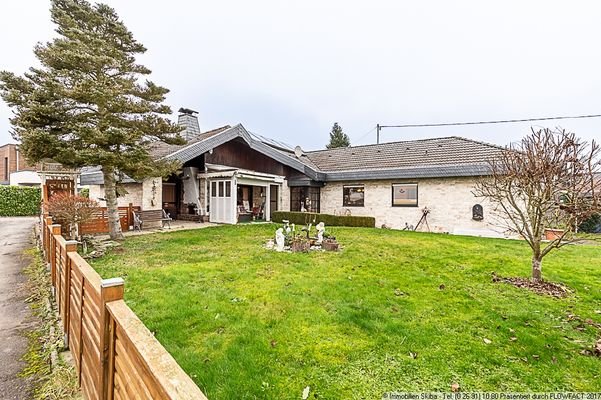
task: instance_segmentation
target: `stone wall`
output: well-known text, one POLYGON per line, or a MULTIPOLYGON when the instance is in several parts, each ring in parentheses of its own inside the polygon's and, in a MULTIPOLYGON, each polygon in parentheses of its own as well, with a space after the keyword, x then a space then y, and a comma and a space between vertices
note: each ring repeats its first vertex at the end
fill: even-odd
MULTIPOLYGON (((120 186, 128 192, 117 199, 119 207, 125 207, 131 204, 135 206, 140 206, 144 210, 160 210, 162 202, 162 178, 149 178, 140 183, 127 183, 120 186)), ((98 199, 105 198, 104 185, 89 185, 89 195, 90 199, 96 200, 101 207, 106 207, 106 202, 98 199)))
MULTIPOLYGON (((404 228, 406 223, 415 226, 421 218, 423 208, 428 207, 431 211, 427 218, 431 232, 462 234, 479 236, 504 237, 505 233, 498 220, 491 212, 491 205, 484 199, 475 197, 472 193, 475 182, 475 178, 443 178, 437 179, 402 180, 357 181, 349 182, 328 182, 321 190, 321 213, 343 215, 349 210, 351 215, 372 216, 376 218, 376 227, 384 225, 391 228, 400 229, 404 228), (415 183, 418 182, 418 207, 392 207, 392 183, 415 183), (343 207, 343 185, 363 184, 365 188, 364 207, 343 207), (476 204, 481 204, 484 209, 484 219, 480 221, 472 220, 472 207, 476 204)), ((420 226, 420 230, 427 230, 425 226, 420 226)))
MULTIPOLYGON (((130 183, 122 185, 122 186, 128 193, 117 198, 119 208, 120 207, 126 207, 131 203, 135 206, 140 206, 142 203, 142 184, 138 183, 130 183)), ((104 185, 89 185, 89 198, 98 202, 100 207, 106 207, 106 201, 98 200, 105 197, 104 185)))

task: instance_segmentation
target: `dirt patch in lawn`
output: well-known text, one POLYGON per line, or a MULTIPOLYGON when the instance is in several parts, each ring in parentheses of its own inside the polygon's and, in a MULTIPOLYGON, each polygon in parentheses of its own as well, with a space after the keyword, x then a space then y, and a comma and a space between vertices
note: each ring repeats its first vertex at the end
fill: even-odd
POLYGON ((502 277, 493 272, 492 279, 493 282, 500 282, 507 283, 519 288, 524 288, 532 291, 538 294, 551 296, 557 298, 563 298, 567 297, 573 293, 573 291, 567 287, 561 284, 547 281, 535 282, 527 278, 519 277, 502 277))

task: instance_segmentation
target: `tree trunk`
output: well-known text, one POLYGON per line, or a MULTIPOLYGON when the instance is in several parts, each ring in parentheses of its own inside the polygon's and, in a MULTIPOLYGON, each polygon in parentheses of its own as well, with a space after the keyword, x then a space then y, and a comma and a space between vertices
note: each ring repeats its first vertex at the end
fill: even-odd
POLYGON ((104 182, 105 196, 107 207, 108 221, 109 235, 112 240, 120 240, 124 238, 121 230, 118 207, 116 191, 116 185, 115 172, 113 168, 103 168, 104 182))
POLYGON ((533 255, 532 262, 532 281, 535 282, 541 282, 542 280, 542 258, 534 256, 533 255))

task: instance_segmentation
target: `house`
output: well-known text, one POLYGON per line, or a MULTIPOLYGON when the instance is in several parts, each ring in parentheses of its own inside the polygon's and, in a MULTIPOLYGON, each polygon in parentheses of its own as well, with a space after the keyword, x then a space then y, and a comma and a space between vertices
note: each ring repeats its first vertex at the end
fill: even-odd
MULTIPOLYGON (((454 136, 441 138, 418 140, 304 152, 300 147, 292 148, 283 143, 248 132, 241 124, 222 127, 201 133, 195 111, 180 108, 179 123, 186 127, 184 134, 188 143, 180 146, 158 143, 152 149, 153 157, 179 161, 183 165, 177 173, 165 178, 152 178, 139 182, 126 178, 123 182, 124 193, 119 199, 119 206, 140 205, 143 211, 166 209, 175 219, 204 220, 219 223, 234 223, 257 219, 269 221, 273 212, 278 210, 347 215, 375 216, 376 225, 400 229, 418 224, 426 207, 431 211, 419 227, 432 231, 487 236, 503 236, 502 232, 490 215, 490 208, 483 199, 476 198, 472 193, 476 180, 488 173, 487 161, 500 153, 502 147, 454 136)), ((103 199, 102 172, 97 168, 88 168, 81 171, 81 185, 90 185, 90 198, 103 199)))
POLYGON ((0 184, 18 186, 39 186, 41 181, 35 167, 28 165, 25 159, 22 155, 17 144, 6 144, 0 147, 0 184))

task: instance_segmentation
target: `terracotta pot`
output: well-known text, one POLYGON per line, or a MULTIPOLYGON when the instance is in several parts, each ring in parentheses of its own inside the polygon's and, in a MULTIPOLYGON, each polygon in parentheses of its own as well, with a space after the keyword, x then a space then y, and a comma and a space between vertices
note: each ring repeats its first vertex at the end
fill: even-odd
POLYGON ((339 243, 335 241, 331 240, 324 240, 322 243, 322 248, 327 251, 338 251, 339 249, 339 243))
POLYGON ((291 251, 294 252, 308 252, 310 249, 310 243, 309 241, 301 240, 293 240, 291 244, 291 251))
POLYGON ((554 229, 546 228, 544 232, 545 234, 545 238, 550 241, 558 239, 563 235, 564 231, 565 230, 558 229, 554 229))

